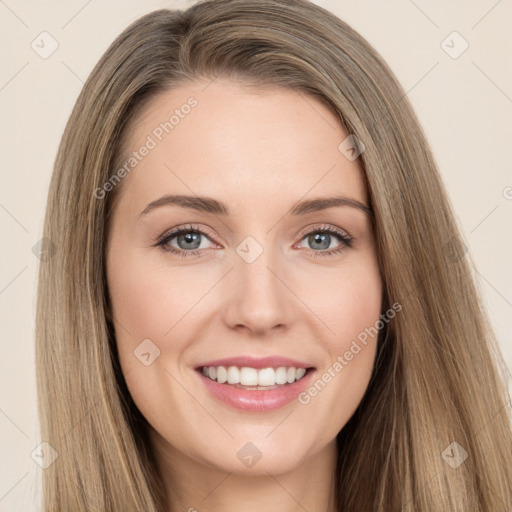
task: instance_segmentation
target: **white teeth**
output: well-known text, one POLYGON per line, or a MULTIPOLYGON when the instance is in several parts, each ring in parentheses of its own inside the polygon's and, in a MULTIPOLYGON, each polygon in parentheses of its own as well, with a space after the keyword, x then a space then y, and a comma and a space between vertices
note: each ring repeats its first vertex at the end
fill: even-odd
POLYGON ((285 367, 256 369, 249 367, 243 367, 229 366, 227 369, 225 366, 211 367, 203 367, 202 370, 203 375, 222 384, 226 383, 235 385, 239 384, 243 386, 258 386, 269 387, 277 385, 290 384, 303 378, 306 373, 306 368, 285 367))
MULTIPOLYGON (((265 369, 260 369, 258 372, 258 380, 257 384, 260 386, 274 386, 275 384, 276 377, 275 372, 273 368, 267 368, 265 369)), ((242 384, 244 384, 243 381, 242 384)))
POLYGON ((240 383, 240 372, 238 368, 234 366, 230 366, 227 371, 227 380, 228 384, 236 384, 240 383))
POLYGON ((247 386, 251 386, 258 385, 258 370, 248 367, 242 367, 240 371, 240 384, 247 386))
POLYGON ((306 369, 304 368, 300 368, 296 369, 296 374, 295 378, 296 380, 300 380, 305 374, 306 373, 306 369))
POLYGON ((286 383, 287 381, 287 371, 285 367, 278 367, 275 373, 275 384, 281 385, 286 383))
POLYGON ((219 367, 217 367, 217 378, 216 380, 221 384, 226 382, 228 377, 227 376, 227 371, 225 367, 221 366, 219 367))

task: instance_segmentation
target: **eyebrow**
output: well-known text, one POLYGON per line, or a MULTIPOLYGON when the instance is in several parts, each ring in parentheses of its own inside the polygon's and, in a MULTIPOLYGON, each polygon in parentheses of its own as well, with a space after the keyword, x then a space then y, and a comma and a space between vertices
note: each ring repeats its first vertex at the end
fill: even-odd
MULTIPOLYGON (((138 217, 145 215, 157 208, 164 206, 173 205, 211 214, 227 216, 231 215, 227 204, 212 198, 201 196, 173 195, 165 195, 148 204, 138 217)), ((366 213, 371 215, 372 211, 371 207, 364 204, 357 200, 345 197, 335 196, 336 197, 318 198, 296 202, 292 207, 290 211, 291 215, 298 216, 334 207, 346 206, 358 209, 366 213)))

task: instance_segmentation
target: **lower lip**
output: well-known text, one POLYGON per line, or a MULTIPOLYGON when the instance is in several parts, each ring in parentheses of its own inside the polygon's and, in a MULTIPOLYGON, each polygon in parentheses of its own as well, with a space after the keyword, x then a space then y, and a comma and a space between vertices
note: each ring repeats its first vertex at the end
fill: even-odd
POLYGON ((245 390, 226 384, 221 384, 203 375, 201 370, 197 371, 198 374, 207 388, 214 397, 236 409, 253 412, 264 412, 278 409, 297 399, 299 394, 307 388, 316 370, 309 369, 305 375, 300 380, 290 384, 282 385, 282 387, 269 390, 245 390))

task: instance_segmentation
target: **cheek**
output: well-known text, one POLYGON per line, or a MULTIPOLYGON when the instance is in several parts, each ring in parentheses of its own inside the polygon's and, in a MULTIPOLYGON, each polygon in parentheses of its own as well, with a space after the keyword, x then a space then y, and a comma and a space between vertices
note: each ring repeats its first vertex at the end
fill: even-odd
POLYGON ((155 389, 158 384, 155 379, 163 378, 159 370, 164 354, 162 343, 165 333, 169 331, 176 321, 174 313, 178 305, 178 298, 171 291, 174 283, 166 283, 160 272, 148 265, 140 253, 134 249, 122 251, 117 248, 115 244, 107 259, 107 278, 114 322, 116 342, 120 363, 131 394, 140 408, 140 395, 150 389, 155 389))
POLYGON ((163 268, 157 264, 148 264, 148 258, 136 251, 132 251, 111 267, 108 280, 114 318, 118 323, 115 328, 121 335, 120 341, 127 338, 127 332, 133 343, 147 339, 164 339, 167 335, 187 312, 200 295, 204 293, 199 280, 190 279, 190 275, 185 272, 175 271, 170 272, 168 268, 163 268))
POLYGON ((125 251, 112 252, 107 268, 108 283, 114 321, 116 341, 120 363, 130 392, 141 412, 147 417, 152 417, 156 411, 151 404, 170 403, 175 399, 179 403, 181 389, 171 377, 168 372, 182 380, 180 359, 187 349, 191 338, 190 330, 195 324, 195 316, 200 308, 195 307, 215 283, 215 275, 201 273, 201 279, 197 279, 197 269, 181 267, 171 268, 167 262, 149 258, 146 252, 133 248, 125 251), (167 396, 160 396, 158 391, 166 391, 167 396), (170 397, 174 392, 178 393, 175 398, 170 397))
POLYGON ((186 313, 185 306, 190 301, 184 300, 181 290, 185 290, 187 296, 190 291, 179 279, 179 274, 166 272, 156 266, 148 265, 148 259, 136 250, 122 251, 123 256, 119 257, 120 252, 113 251, 107 264, 108 284, 114 322, 117 349, 121 366, 129 392, 139 410, 151 424, 166 424, 167 405, 180 402, 180 388, 174 384, 173 377, 172 358, 183 349, 180 343, 186 343, 186 337, 176 334, 180 327, 179 320, 186 313), (165 344, 172 340, 172 351, 165 344))
POLYGON ((377 326, 382 309, 382 283, 378 265, 374 261, 372 265, 367 265, 358 272, 354 272, 352 279, 347 281, 344 291, 338 298, 338 315, 335 328, 338 334, 329 348, 332 360, 336 360, 342 364, 345 377, 353 379, 354 388, 361 387, 366 387, 372 371, 378 336, 377 326))
POLYGON ((355 339, 369 327, 373 325, 377 322, 381 312, 382 302, 382 290, 379 279, 364 275, 344 282, 342 288, 334 291, 330 296, 332 302, 330 314, 332 319, 336 338, 342 346, 348 341, 355 339))
POLYGON ((111 281, 110 288, 114 314, 115 319, 129 331, 135 341, 141 337, 160 336, 172 326, 172 313, 178 305, 178 301, 163 281, 153 282, 151 274, 147 269, 123 272, 123 269, 118 269, 118 275, 111 281))
POLYGON ((318 317, 325 322, 327 336, 322 337, 327 345, 328 352, 332 355, 342 350, 369 327, 374 325, 378 321, 382 305, 382 282, 377 262, 374 257, 367 257, 336 271, 324 276, 313 276, 316 290, 314 293, 311 308, 318 317))
POLYGON ((299 402, 307 407, 311 415, 316 416, 327 426, 331 435, 335 435, 346 423, 355 411, 365 393, 371 377, 377 346, 378 328, 382 305, 382 282, 376 258, 362 260, 325 280, 323 300, 318 294, 316 304, 318 315, 330 329, 319 340, 329 357, 318 373, 317 379, 311 385, 299 398, 299 402))

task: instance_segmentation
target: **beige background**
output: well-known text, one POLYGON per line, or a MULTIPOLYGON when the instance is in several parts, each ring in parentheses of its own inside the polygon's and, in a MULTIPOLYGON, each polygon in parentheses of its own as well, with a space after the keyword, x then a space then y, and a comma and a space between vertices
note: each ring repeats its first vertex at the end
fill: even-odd
MULTIPOLYGON (((47 191, 53 162, 63 128, 82 85, 94 65, 112 40, 134 19, 156 8, 186 7, 190 2, 129 0, 46 2, 37 3, 24 0, 0 0, 0 46, 2 50, 2 64, 0 68, 1 158, 0 221, 1 258, 0 273, 0 315, 2 354, 0 361, 0 442, 1 446, 0 511, 35 511, 35 477, 39 468, 30 456, 40 441, 37 432, 34 367, 34 320, 35 288, 38 260, 31 250, 40 238, 47 191), (43 60, 30 45, 42 45, 40 37, 46 37, 44 49, 52 48, 50 36, 39 36, 46 30, 58 44, 56 51, 43 60)), ((510 151, 512 139, 512 78, 510 50, 512 46, 512 0, 451 1, 401 0, 383 2, 378 0, 317 0, 318 4, 329 9, 350 24, 372 43, 390 65, 408 93, 431 143, 468 245, 477 266, 479 282, 508 365, 512 369, 512 346, 510 328, 512 313, 512 282, 510 268, 512 260, 512 172, 510 151), (470 45, 458 58, 451 58, 463 48, 464 40, 470 45)))

